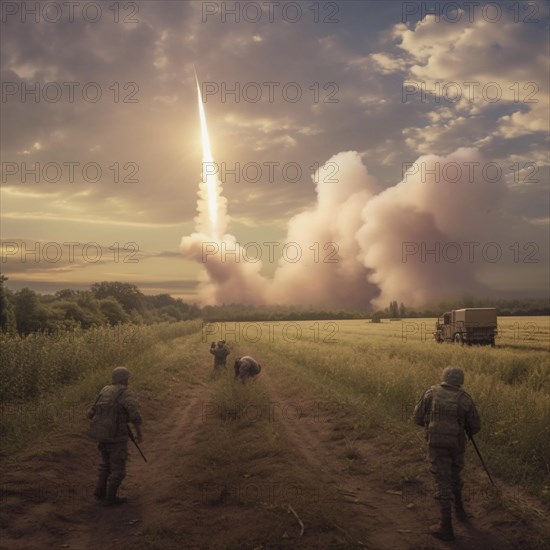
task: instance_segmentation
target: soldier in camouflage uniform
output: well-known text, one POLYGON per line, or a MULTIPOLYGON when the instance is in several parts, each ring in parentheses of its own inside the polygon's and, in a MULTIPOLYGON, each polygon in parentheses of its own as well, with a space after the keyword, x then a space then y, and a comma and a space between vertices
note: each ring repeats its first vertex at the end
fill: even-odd
POLYGON ((128 388, 130 373, 125 367, 116 367, 112 373, 112 384, 106 386, 102 389, 95 402, 88 412, 88 417, 90 421, 90 436, 99 441, 98 448, 101 454, 102 461, 98 469, 98 480, 94 495, 99 500, 105 499, 106 506, 124 503, 126 499, 117 496, 117 491, 126 474, 126 464, 128 456, 128 421, 134 424, 136 430, 138 443, 142 441, 141 419, 138 403, 133 394, 128 388))
POLYGON ((246 379, 253 378, 259 374, 261 370, 261 366, 256 360, 249 356, 244 356, 235 361, 234 367, 235 373, 235 378, 240 378, 243 384, 245 383, 246 379))
POLYGON ((216 343, 212 341, 211 346, 209 352, 214 355, 214 372, 216 372, 222 367, 226 367, 226 361, 227 357, 230 353, 229 347, 226 345, 225 340, 221 340, 216 343))
POLYGON ((426 391, 414 410, 414 420, 416 424, 426 427, 426 436, 428 443, 428 455, 431 465, 430 471, 435 476, 436 490, 435 498, 439 501, 441 512, 440 524, 429 527, 433 536, 446 541, 454 540, 451 512, 451 505, 454 499, 456 517, 461 521, 467 521, 467 515, 462 502, 462 491, 461 472, 464 466, 465 430, 474 435, 481 429, 480 419, 473 400, 461 387, 464 382, 464 374, 461 368, 446 367, 443 372, 443 380, 440 385, 432 387, 426 391))

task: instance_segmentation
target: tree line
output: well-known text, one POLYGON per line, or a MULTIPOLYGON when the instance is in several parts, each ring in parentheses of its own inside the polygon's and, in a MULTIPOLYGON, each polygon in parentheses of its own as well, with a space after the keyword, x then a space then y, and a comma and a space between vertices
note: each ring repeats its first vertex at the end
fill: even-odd
POLYGON ((443 301, 421 308, 412 308, 393 300, 384 309, 339 309, 310 306, 309 307, 286 305, 255 306, 235 304, 216 306, 206 306, 201 309, 201 317, 207 322, 237 321, 248 322, 254 321, 323 320, 371 319, 375 322, 385 319, 420 318, 435 318, 452 309, 476 307, 496 307, 498 316, 531 316, 550 315, 550 302, 546 299, 483 299, 466 295, 451 301, 443 301))
POLYGON ((439 317, 444 311, 465 307, 496 307, 499 316, 508 316, 550 315, 550 306, 547 299, 483 299, 467 295, 452 301, 443 301, 421 309, 409 308, 403 303, 391 301, 385 309, 372 310, 323 308, 318 306, 307 307, 288 305, 257 306, 234 304, 201 307, 166 294, 144 295, 135 284, 123 282, 101 282, 92 284, 89 290, 62 289, 52 294, 40 294, 29 288, 13 292, 6 287, 7 278, 0 274, 0 330, 13 334, 27 335, 33 332, 54 332, 79 328, 86 329, 99 326, 113 326, 121 324, 152 324, 165 321, 172 322, 202 318, 206 322, 240 321, 244 322, 257 321, 370 319, 376 322, 386 319, 439 317))
POLYGON ((102 282, 92 284, 89 290, 80 290, 62 289, 51 295, 38 293, 27 287, 15 292, 9 290, 6 285, 7 278, 0 274, 0 329, 7 333, 26 335, 35 332, 54 332, 79 328, 87 329, 100 326, 113 326, 121 324, 151 324, 167 321, 180 321, 200 318, 200 310, 195 304, 188 304, 167 294, 144 295, 135 284, 120 282, 102 282))

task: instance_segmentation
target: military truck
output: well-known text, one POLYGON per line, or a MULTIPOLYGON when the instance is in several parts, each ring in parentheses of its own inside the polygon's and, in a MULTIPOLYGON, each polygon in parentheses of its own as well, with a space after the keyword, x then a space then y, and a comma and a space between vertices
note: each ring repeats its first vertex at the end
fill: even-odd
POLYGON ((495 308, 465 308, 446 312, 437 320, 434 335, 435 340, 439 343, 446 342, 454 342, 462 344, 484 344, 494 346, 497 332, 497 314, 495 308))

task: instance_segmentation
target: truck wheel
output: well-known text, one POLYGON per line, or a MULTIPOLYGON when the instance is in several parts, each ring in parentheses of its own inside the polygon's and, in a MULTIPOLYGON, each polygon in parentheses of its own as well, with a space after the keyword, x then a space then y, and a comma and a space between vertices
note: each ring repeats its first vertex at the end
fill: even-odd
POLYGON ((463 343, 462 335, 460 333, 456 333, 454 339, 455 343, 462 345, 463 343))

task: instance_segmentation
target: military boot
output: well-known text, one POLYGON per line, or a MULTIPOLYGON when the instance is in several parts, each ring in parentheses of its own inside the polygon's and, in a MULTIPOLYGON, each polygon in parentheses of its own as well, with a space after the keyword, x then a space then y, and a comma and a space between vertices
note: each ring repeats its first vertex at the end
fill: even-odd
POLYGON ((117 505, 125 503, 127 499, 122 497, 118 497, 116 494, 118 490, 118 485, 109 484, 106 495, 105 501, 105 505, 111 506, 112 505, 117 505))
POLYGON ((469 516, 464 507, 462 499, 462 495, 461 491, 454 491, 454 497, 455 513, 456 517, 459 521, 466 522, 469 520, 469 516))
POLYGON ((107 484, 107 480, 110 472, 105 472, 101 471, 99 474, 97 483, 96 488, 93 494, 97 500, 101 500, 105 498, 106 494, 107 484))
POLYGON ((433 525, 430 528, 432 536, 444 541, 452 541, 455 539, 452 525, 451 506, 451 502, 446 502, 441 504, 441 519, 439 524, 433 525))

